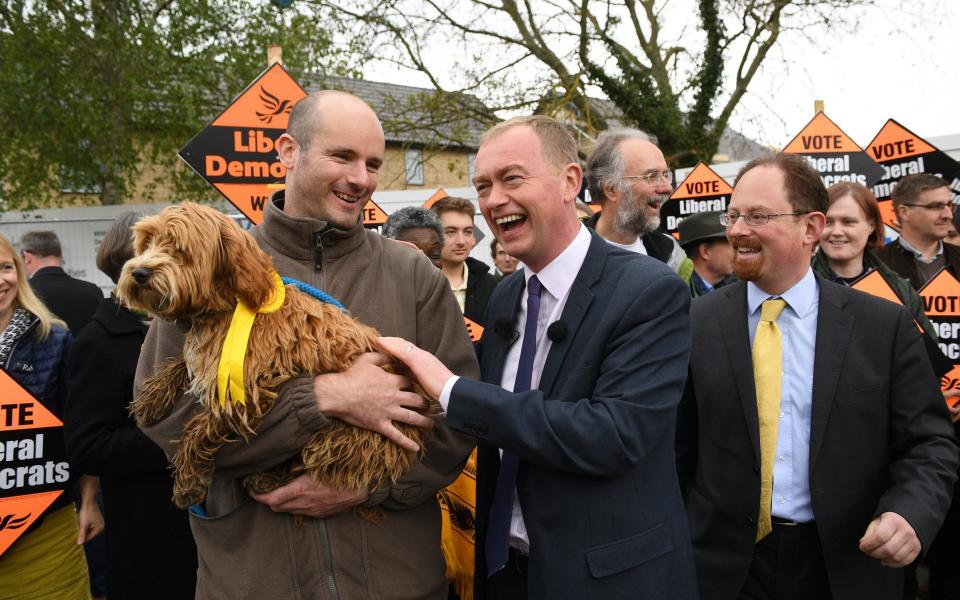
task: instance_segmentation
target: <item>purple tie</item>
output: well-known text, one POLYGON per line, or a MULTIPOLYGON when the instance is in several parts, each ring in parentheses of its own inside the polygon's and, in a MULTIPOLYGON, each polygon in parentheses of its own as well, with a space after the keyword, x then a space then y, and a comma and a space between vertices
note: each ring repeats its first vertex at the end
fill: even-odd
MULTIPOLYGON (((519 463, 518 456, 504 449, 502 456, 493 501, 490 512, 485 545, 485 555, 488 578, 506 565, 508 554, 508 542, 515 486, 519 463)), ((542 285, 534 274, 527 283, 527 309, 524 334, 513 392, 525 392, 531 389, 532 373, 537 341, 537 323, 539 316, 542 285)))

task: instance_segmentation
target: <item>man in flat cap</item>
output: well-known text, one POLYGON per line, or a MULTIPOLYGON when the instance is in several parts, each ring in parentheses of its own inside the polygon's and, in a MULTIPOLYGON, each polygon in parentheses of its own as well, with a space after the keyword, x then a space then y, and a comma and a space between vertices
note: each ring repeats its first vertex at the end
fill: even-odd
POLYGON ((726 236, 726 229, 719 221, 720 212, 700 212, 684 218, 679 224, 680 244, 693 264, 693 272, 690 279, 690 289, 693 297, 702 296, 732 281, 734 252, 726 236))

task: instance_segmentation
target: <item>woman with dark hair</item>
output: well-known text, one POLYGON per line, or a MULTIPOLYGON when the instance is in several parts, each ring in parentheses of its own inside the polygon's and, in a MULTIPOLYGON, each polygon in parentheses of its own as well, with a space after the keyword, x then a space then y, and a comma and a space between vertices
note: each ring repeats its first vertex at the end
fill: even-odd
MULTIPOLYGON (((107 589, 111 600, 134 599, 192 599, 195 595, 197 556, 185 511, 178 510, 171 502, 173 484, 168 461, 164 453, 137 428, 127 409, 133 397, 133 383, 140 350, 146 331, 142 317, 123 306, 112 293, 110 298, 102 300, 91 321, 78 335, 71 356, 71 376, 65 423, 67 447, 71 462, 83 472, 99 475, 109 533, 107 540, 107 589)), ((104 238, 96 257, 97 267, 117 283, 125 261, 133 256, 131 227, 141 215, 128 211, 117 218, 104 238)))
POLYGON ((884 245, 884 228, 878 204, 874 194, 866 187, 858 183, 842 182, 832 185, 828 190, 828 207, 826 215, 826 224, 820 236, 820 244, 811 264, 815 272, 826 279, 845 285, 850 285, 874 271, 878 272, 900 300, 911 312, 924 333, 924 343, 932 365, 938 377, 949 371, 953 365, 939 349, 937 336, 931 323, 925 314, 921 298, 908 281, 892 270, 877 256, 876 251, 884 245))
MULTIPOLYGON (((88 571, 81 543, 98 535, 103 526, 94 498, 96 480, 85 477, 87 485, 82 495, 81 516, 79 520, 72 503, 77 471, 71 463, 65 491, 57 497, 42 516, 34 522, 0 557, 0 598, 29 598, 35 600, 86 600, 90 598, 88 571)), ((0 235, 0 365, 6 373, 34 396, 41 405, 62 420, 67 383, 67 360, 73 340, 64 322, 53 316, 32 291, 20 255, 5 236, 0 235)), ((49 440, 47 446, 52 453, 57 444, 55 440, 49 440)), ((57 458, 49 453, 46 458, 57 458)))

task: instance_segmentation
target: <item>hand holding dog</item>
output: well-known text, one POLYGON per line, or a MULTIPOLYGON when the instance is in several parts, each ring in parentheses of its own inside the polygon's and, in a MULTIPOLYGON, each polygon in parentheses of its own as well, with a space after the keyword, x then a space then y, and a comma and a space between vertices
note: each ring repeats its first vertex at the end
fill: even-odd
POLYGON ((318 518, 325 518, 346 511, 366 501, 370 494, 365 490, 337 490, 316 482, 309 475, 304 474, 285 485, 265 494, 250 494, 257 501, 266 505, 274 512, 281 512, 318 518))
POLYGON ((438 400, 447 381, 453 374, 441 361, 431 354, 411 344, 405 339, 394 337, 378 337, 377 344, 387 352, 406 365, 426 393, 434 400, 438 400))
POLYGON ((416 452, 420 447, 396 428, 395 422, 405 423, 423 429, 429 429, 433 427, 434 420, 415 411, 427 409, 427 402, 419 395, 410 391, 411 385, 406 377, 384 371, 380 366, 388 363, 387 357, 373 352, 360 355, 348 371, 318 375, 314 381, 314 393, 320 410, 326 415, 338 418, 350 424, 380 433, 395 444, 408 451, 416 452))

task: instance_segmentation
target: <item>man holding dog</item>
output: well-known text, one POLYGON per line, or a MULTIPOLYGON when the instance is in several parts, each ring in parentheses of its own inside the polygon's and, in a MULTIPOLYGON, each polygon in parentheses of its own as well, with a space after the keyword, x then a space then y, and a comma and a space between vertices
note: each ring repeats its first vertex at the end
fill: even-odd
POLYGON ((444 406, 446 424, 479 438, 475 590, 477 599, 633 598, 682 600, 696 598, 692 551, 675 469, 673 435, 676 409, 682 394, 689 352, 689 290, 670 268, 654 259, 614 247, 578 222, 574 204, 583 179, 575 142, 562 125, 546 116, 516 118, 493 127, 483 136, 476 160, 475 184, 482 213, 507 252, 523 263, 522 276, 507 279, 493 292, 480 351, 483 382, 455 376, 439 359, 399 338, 381 338, 383 348, 407 364, 426 392, 444 406))
MULTIPOLYGON (((220 453, 205 505, 191 511, 191 524, 199 552, 198 598, 315 598, 446 599, 447 590, 440 544, 440 514, 435 494, 457 477, 473 443, 418 412, 427 406, 423 398, 410 391, 408 379, 381 370, 381 354, 362 355, 348 372, 320 375, 306 374, 288 381, 250 442, 229 443, 220 453), (322 430, 334 417, 381 433, 409 450, 418 448, 393 425, 394 421, 434 429, 422 456, 402 479, 374 490, 336 490, 322 487, 304 476, 268 494, 251 499, 239 483, 245 475, 276 465, 297 454, 312 435, 322 430), (353 506, 382 508, 383 519, 376 523, 356 517, 353 506), (287 513, 308 516, 300 524, 287 513)), ((382 128, 371 107, 348 93, 328 91, 310 95, 293 107, 287 132, 276 141, 280 160, 287 169, 285 190, 277 192, 265 208, 263 222, 252 232, 259 245, 271 256, 279 273, 317 287, 341 301, 354 317, 386 334, 398 336, 431 350, 453 371, 468 376, 477 375, 476 360, 455 300, 444 277, 421 253, 363 229, 359 212, 375 190, 385 146, 382 128)), ((176 324, 160 322, 151 327, 138 367, 138 385, 169 359, 182 353, 183 336, 176 324)), ((172 415, 146 432, 171 456, 181 429, 194 412, 192 397, 179 397, 172 415)))

